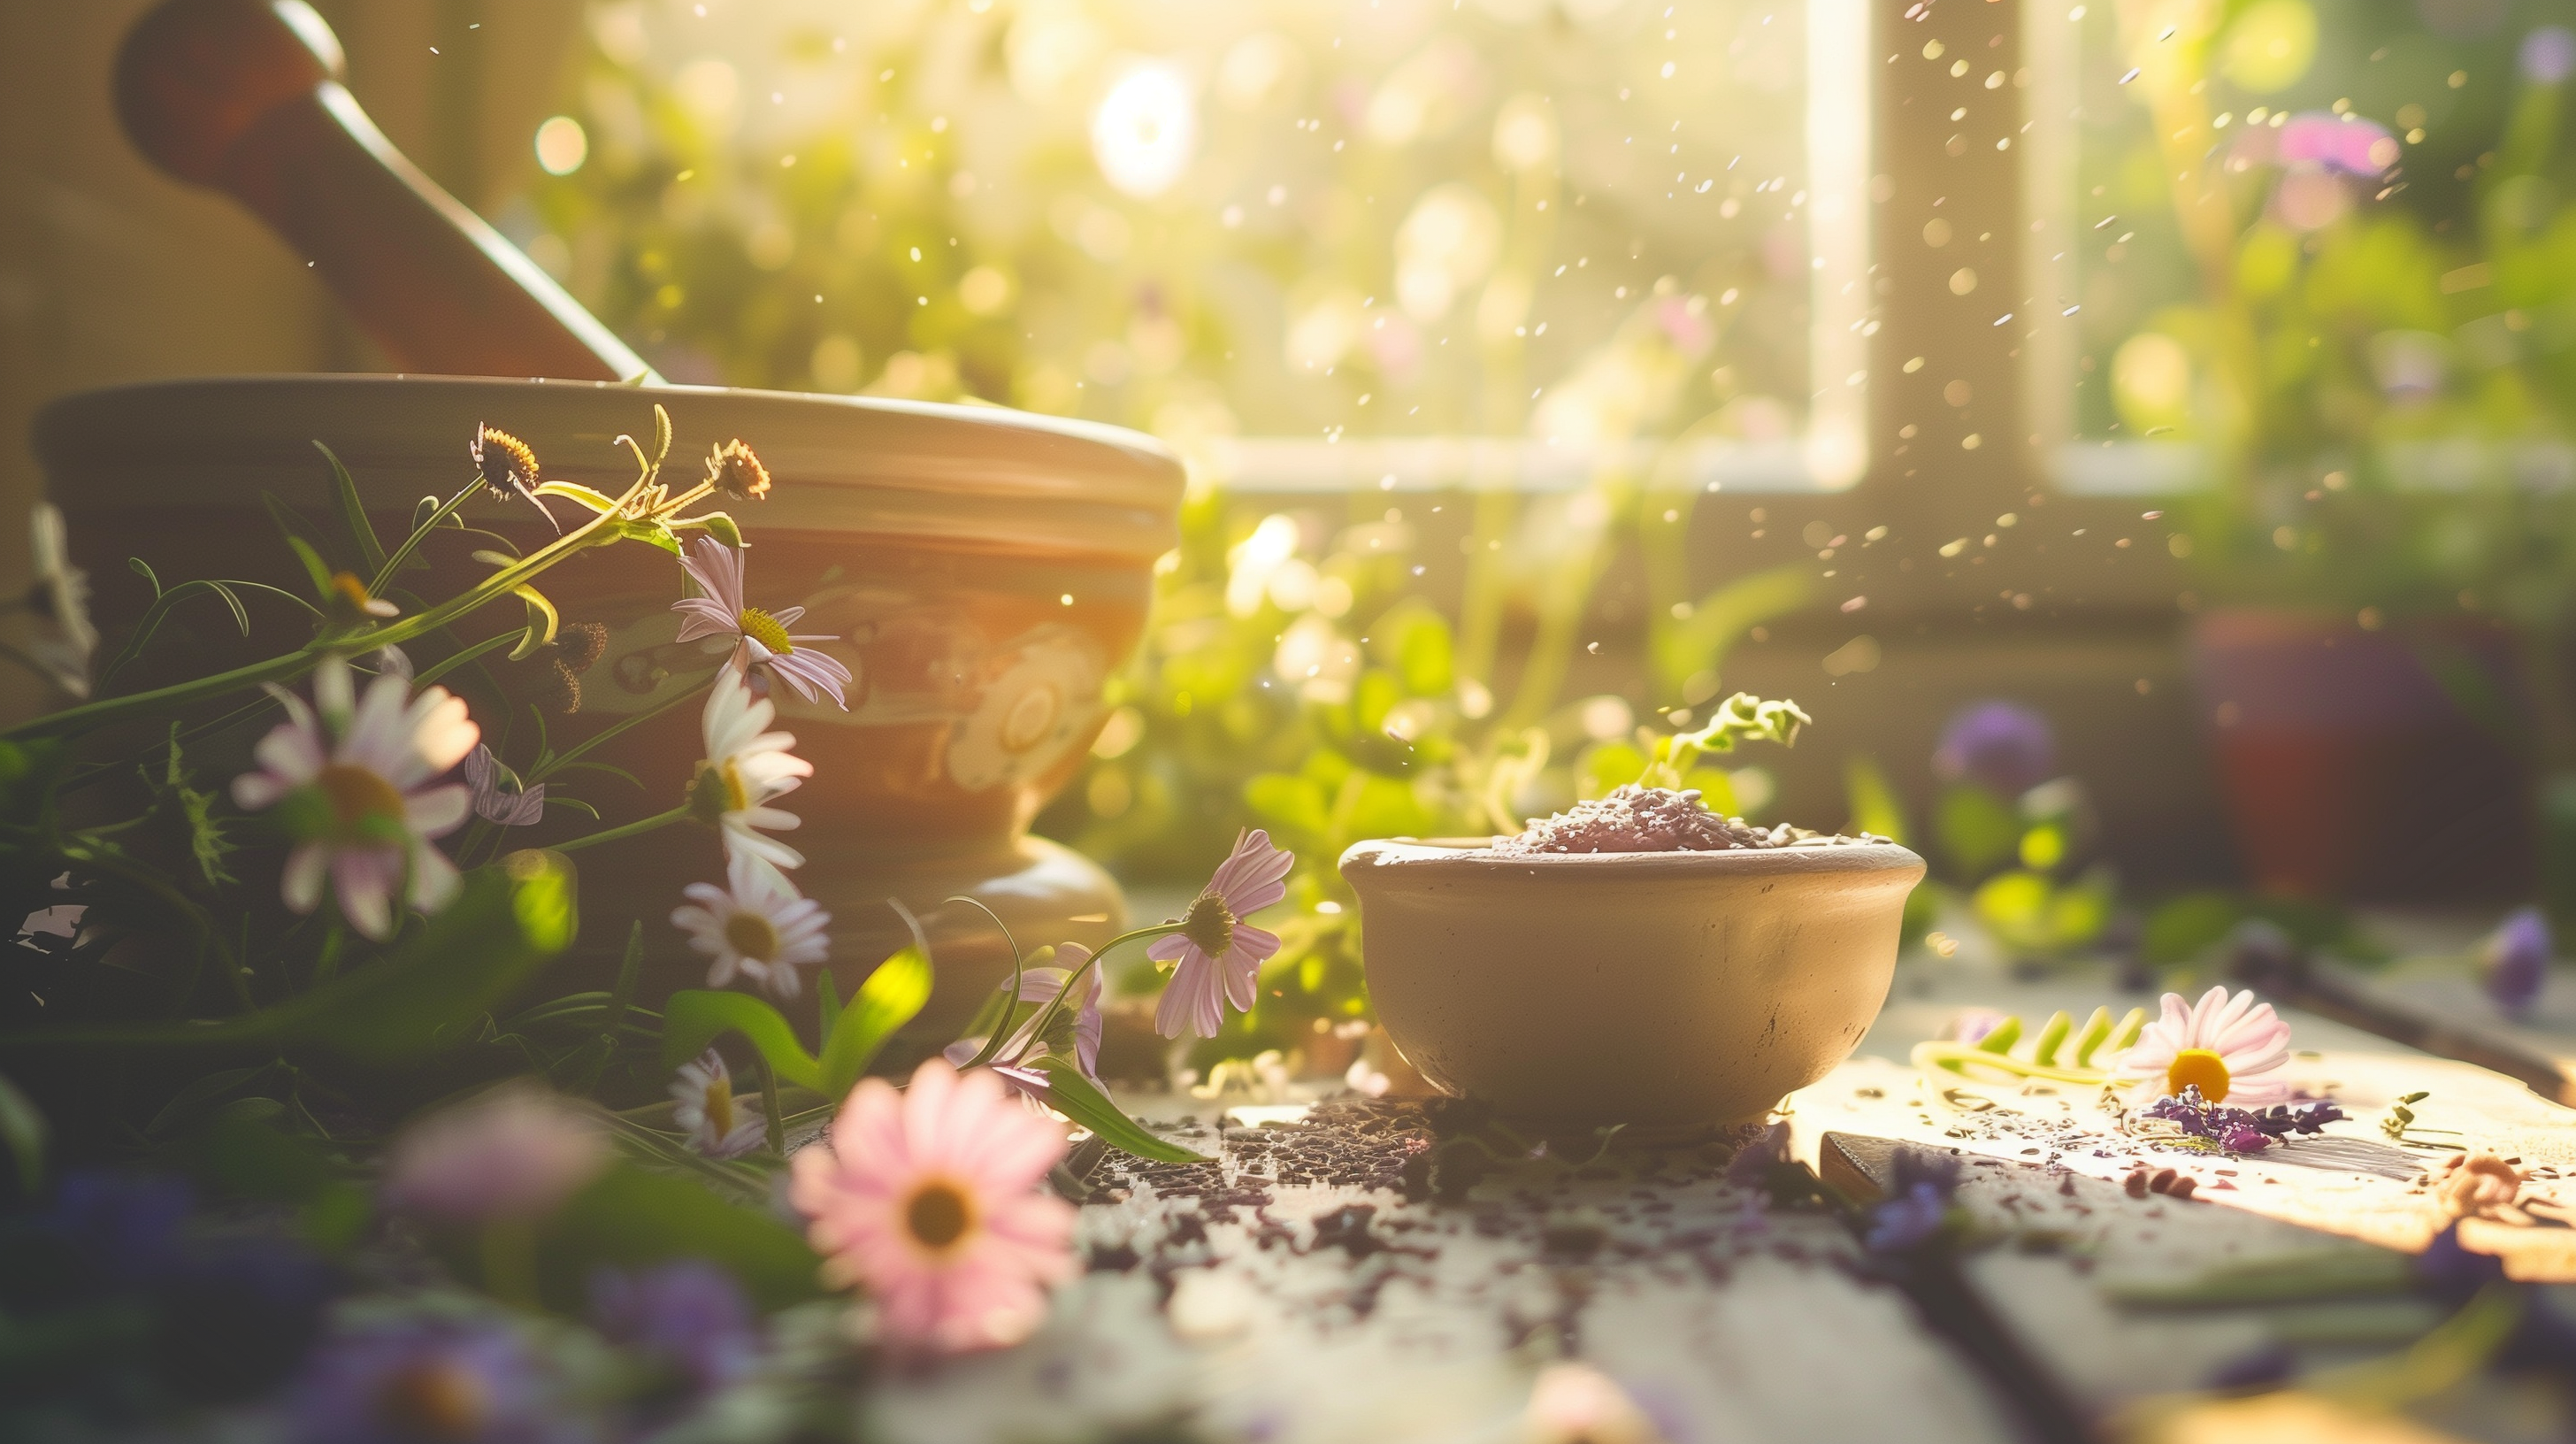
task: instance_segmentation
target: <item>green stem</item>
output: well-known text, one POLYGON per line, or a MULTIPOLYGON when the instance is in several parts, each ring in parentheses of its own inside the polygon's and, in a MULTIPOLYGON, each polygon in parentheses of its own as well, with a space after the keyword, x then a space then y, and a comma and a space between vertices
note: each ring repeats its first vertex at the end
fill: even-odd
POLYGON ((671 697, 616 722, 557 757, 542 761, 529 772, 525 780, 532 786, 580 760, 590 752, 636 726, 661 715, 705 690, 705 684, 722 670, 722 666, 709 672, 701 684, 684 687, 671 697))
MULTIPOLYGON (((1131 940, 1159 937, 1181 932, 1185 924, 1174 922, 1133 930, 1113 938, 1068 974, 1063 985, 1026 1033, 1031 1039, 1044 1038, 1047 1029, 1073 992, 1083 974, 1099 965, 1104 957, 1118 946, 1131 940)), ((1003 1026, 996 1036, 1017 1036, 1009 1026, 1010 1015, 1006 1013, 1003 1026)))
POLYGON ((772 1153, 782 1157, 786 1154, 785 1127, 776 1072, 763 1054, 759 1059, 767 1144, 772 1153))
POLYGON ((368 585, 368 595, 381 595, 431 531, 460 508, 484 482, 478 477, 440 507, 411 533, 379 569, 368 585))
POLYGON ((689 808, 685 805, 633 822, 566 842, 554 845, 550 850, 558 852, 569 852, 650 832, 672 823, 685 820, 689 815, 689 808))

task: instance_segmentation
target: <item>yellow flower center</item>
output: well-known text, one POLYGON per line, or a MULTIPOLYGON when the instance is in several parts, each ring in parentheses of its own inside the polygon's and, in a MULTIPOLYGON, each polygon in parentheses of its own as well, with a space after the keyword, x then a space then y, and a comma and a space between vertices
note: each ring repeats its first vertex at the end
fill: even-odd
POLYGON ((731 760, 720 762, 701 761, 684 799, 691 816, 711 826, 720 826, 725 814, 745 811, 752 803, 738 770, 731 760))
POLYGON ((1211 958, 1221 958, 1230 947, 1236 920, 1221 896, 1212 889, 1199 894, 1192 903, 1183 921, 1182 934, 1211 958))
POLYGON ((935 1255, 953 1248, 972 1231, 976 1220, 973 1198, 961 1187, 947 1179, 933 1178, 923 1180, 904 1204, 905 1225, 915 1242, 935 1255))
POLYGON ((330 580, 331 588, 342 603, 352 610, 364 612, 372 599, 364 583, 351 572, 341 571, 333 574, 330 580))
POLYGON ((481 1433, 489 1419, 489 1402, 484 1384, 472 1371, 445 1360, 432 1360, 401 1370, 385 1380, 376 1401, 380 1417, 400 1436, 432 1440, 466 1440, 481 1433))
POLYGON ((743 957, 764 963, 772 961, 779 948, 780 938, 778 931, 766 916, 752 911, 736 911, 725 922, 724 933, 727 945, 743 957))
POLYGON ((746 608, 737 617, 738 630, 745 636, 759 643, 774 655, 790 655, 794 650, 791 640, 783 625, 765 610, 758 608, 746 608))
POLYGON ((403 796, 385 779, 368 768, 352 764, 336 763, 325 766, 316 776, 314 784, 330 804, 336 834, 347 839, 370 838, 384 831, 387 824, 399 828, 404 812, 403 796))
POLYGON ((2178 1098, 2187 1086, 2197 1086, 2204 1101, 2213 1104, 2223 1102, 2228 1095, 2231 1075, 2221 1055, 2214 1051, 2203 1049, 2183 1049, 2178 1052, 2168 1070, 2167 1093, 2178 1098))
POLYGON ((728 1077, 720 1075, 709 1080, 703 1089, 702 1108, 708 1127, 719 1141, 731 1133, 736 1125, 732 1091, 728 1077))

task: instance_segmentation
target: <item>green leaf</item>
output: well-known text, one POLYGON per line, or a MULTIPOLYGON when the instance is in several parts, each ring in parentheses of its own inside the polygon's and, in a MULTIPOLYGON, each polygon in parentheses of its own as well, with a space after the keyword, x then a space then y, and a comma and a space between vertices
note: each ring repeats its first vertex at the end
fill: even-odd
POLYGON ((620 1160, 566 1202, 537 1232, 538 1295, 547 1306, 574 1317, 586 1312, 593 1273, 603 1267, 631 1269, 683 1258, 705 1259, 734 1274, 756 1306, 767 1312, 822 1296, 817 1258, 796 1229, 764 1210, 731 1203, 698 1181, 620 1160))
POLYGON ((738 525, 729 514, 719 511, 688 519, 689 524, 702 528, 715 538, 726 545, 738 550, 746 545, 738 525))
POLYGON ((12 1162, 20 1196, 33 1201, 41 1186, 48 1139, 47 1121, 30 1099, 7 1078, 0 1075, 0 1145, 5 1145, 12 1162))
POLYGON ((297 547, 309 571, 318 568, 317 589, 327 598, 327 582, 332 569, 321 560, 328 546, 326 537, 308 518, 271 492, 262 491, 262 500, 274 523, 291 546, 297 547))
POLYGON ((559 854, 523 850, 467 875, 459 896, 380 959, 273 1010, 283 1015, 279 1035, 287 1042, 306 1042, 359 1062, 395 1064, 427 1056, 454 1042, 466 1026, 502 1002, 545 962, 570 946, 577 931, 576 876, 571 861, 559 854))
POLYGON ((2018 1016, 2006 1016, 1999 1024, 1975 1045, 1977 1049, 1993 1054, 2008 1054, 2021 1035, 2023 1026, 2018 1016))
POLYGON ((665 1069, 675 1068, 698 1056, 722 1033, 736 1032, 750 1042, 781 1080, 821 1092, 823 1077, 820 1065, 799 1043, 790 1024, 769 1003, 742 993, 708 990, 681 990, 664 1003, 662 1062, 665 1069))
POLYGON ((559 615, 554 605, 533 586, 523 585, 511 589, 526 603, 529 619, 522 642, 511 652, 509 660, 522 660, 555 639, 559 625, 559 615))
POLYGON ((827 1041, 831 1038, 842 1008, 833 975, 828 968, 818 970, 816 975, 819 1024, 818 1036, 827 1041))
POLYGON ((312 443, 326 459, 332 472, 334 500, 339 519, 363 563, 363 574, 372 577, 381 572, 386 560, 386 555, 367 516, 352 476, 333 451, 318 439, 312 443))
POLYGON ((847 1010, 839 1015, 827 1038, 821 1063, 822 1094, 836 1104, 845 1097, 892 1034, 919 1013, 929 996, 934 978, 929 960, 918 946, 906 946, 882 962, 861 985, 847 1010))
POLYGON ((2044 1065, 2055 1066, 2058 1051, 2072 1028, 2072 1017, 2062 1009, 2052 1014, 2043 1027, 2034 1044, 2032 1061, 2044 1065))
POLYGON ((1050 1055, 1036 1061, 1035 1066, 1048 1076, 1050 1105, 1112 1146, 1147 1160, 1177 1163, 1207 1162, 1206 1157, 1154 1134, 1129 1117, 1080 1071, 1074 1059, 1050 1055))
POLYGON ((244 1084, 268 1071, 267 1064, 221 1070, 195 1080, 170 1098, 143 1131, 148 1136, 162 1135, 194 1119, 196 1115, 244 1084))
POLYGON ((316 597, 327 604, 333 598, 332 574, 327 564, 313 546, 301 538, 289 536, 287 542, 304 566, 313 585, 316 597))
POLYGON ((2166 965, 2188 961, 2223 939, 2247 913, 2244 904, 2232 894, 2219 891, 2201 891, 2178 896, 2157 907, 2149 916, 2141 934, 2141 952, 2149 962, 2166 965))
POLYGON ((2076 1035, 2073 1056, 2074 1066, 2081 1068, 2093 1067, 2093 1057, 2112 1034, 2112 1020, 2107 1006, 2097 1006, 2076 1035))

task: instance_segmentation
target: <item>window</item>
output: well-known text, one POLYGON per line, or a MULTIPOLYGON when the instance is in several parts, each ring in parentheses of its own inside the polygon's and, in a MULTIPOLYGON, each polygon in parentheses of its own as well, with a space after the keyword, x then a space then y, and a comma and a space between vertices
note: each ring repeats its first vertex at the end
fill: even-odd
POLYGON ((1677 436, 1675 460, 1708 485, 1754 490, 1846 487, 1863 472, 1870 312, 1868 15, 1858 0, 1384 0, 1187 4, 1147 0, 863 6, 622 1, 592 8, 594 55, 579 105, 585 148, 558 129, 547 179, 509 221, 547 265, 676 379, 994 401, 1127 424, 1161 434, 1210 475, 1265 490, 1405 489, 1490 482, 1561 488, 1677 436))

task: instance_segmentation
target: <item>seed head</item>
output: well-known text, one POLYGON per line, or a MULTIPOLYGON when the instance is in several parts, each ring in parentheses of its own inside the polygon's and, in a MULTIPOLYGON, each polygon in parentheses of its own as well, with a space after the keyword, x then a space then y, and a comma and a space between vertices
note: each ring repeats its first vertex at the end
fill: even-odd
POLYGON ((771 488, 772 481, 765 467, 747 444, 736 437, 710 453, 708 482, 727 494, 741 500, 762 500, 771 488))

